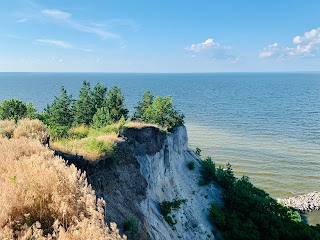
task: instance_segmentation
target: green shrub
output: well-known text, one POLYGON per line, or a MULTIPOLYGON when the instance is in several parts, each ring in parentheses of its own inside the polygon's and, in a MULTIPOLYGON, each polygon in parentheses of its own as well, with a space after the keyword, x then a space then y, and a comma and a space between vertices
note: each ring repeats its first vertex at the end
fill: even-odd
POLYGON ((231 167, 230 163, 227 163, 225 168, 224 168, 220 166, 218 167, 220 168, 216 169, 216 179, 220 186, 225 189, 229 189, 233 186, 236 181, 236 177, 234 177, 234 174, 231 167))
POLYGON ((35 106, 31 103, 23 103, 22 101, 15 99, 11 99, 9 100, 3 100, 0 104, 0 120, 13 120, 16 122, 21 119, 26 118, 34 119, 36 114, 35 106))
POLYGON ((216 227, 222 230, 224 230, 226 226, 226 218, 224 213, 221 207, 217 206, 217 205, 212 203, 209 209, 209 218, 211 222, 213 222, 216 227))
POLYGON ((126 232, 128 232, 134 235, 136 235, 139 231, 139 226, 136 218, 132 217, 128 219, 124 222, 123 230, 126 232))
POLYGON ((90 140, 89 138, 86 144, 86 149, 90 151, 97 151, 104 154, 112 152, 114 149, 114 144, 113 142, 109 142, 99 141, 94 138, 91 138, 90 140))
POLYGON ((195 153, 199 158, 201 155, 201 149, 197 147, 195 151, 195 153))
MULTIPOLYGON (((220 167, 215 170, 215 176, 218 183, 224 190, 223 198, 224 206, 222 207, 212 204, 209 209, 209 219, 222 233, 223 239, 227 240, 240 239, 275 239, 320 239, 320 232, 317 227, 313 227, 301 222, 298 214, 291 211, 287 208, 278 203, 275 199, 271 198, 266 192, 256 187, 250 182, 248 177, 243 176, 241 179, 237 179, 234 175, 230 164, 227 164, 225 168, 220 167)), ((203 172, 207 174, 201 176, 213 176, 213 166, 208 159, 203 162, 204 169, 210 169, 203 172)))
POLYGON ((195 162, 191 160, 191 161, 188 162, 187 166, 189 170, 194 170, 195 168, 195 162))
POLYGON ((87 137, 89 133, 90 128, 84 125, 80 125, 75 127, 74 127, 68 130, 68 137, 70 138, 79 139, 87 137))
POLYGON ((54 140, 61 139, 61 138, 65 138, 69 135, 68 134, 69 127, 65 126, 55 126, 53 127, 54 126, 50 127, 50 135, 53 141, 54 140))
POLYGON ((170 226, 174 226, 177 222, 170 216, 172 210, 177 210, 179 209, 181 204, 185 203, 188 201, 185 199, 176 199, 172 201, 164 201, 160 203, 160 209, 162 214, 164 218, 168 223, 170 226))
POLYGON ((208 159, 202 160, 201 165, 200 172, 201 176, 200 185, 206 185, 216 180, 215 168, 215 164, 212 160, 211 157, 206 158, 208 159))

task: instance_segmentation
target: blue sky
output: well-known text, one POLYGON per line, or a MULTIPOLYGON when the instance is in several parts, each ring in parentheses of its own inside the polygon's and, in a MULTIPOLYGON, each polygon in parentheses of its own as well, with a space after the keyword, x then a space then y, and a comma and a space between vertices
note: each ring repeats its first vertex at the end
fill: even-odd
POLYGON ((144 0, 108 0, 92 1, 76 0, 72 1, 58 0, 37 1, 33 0, 0 0, 0 71, 67 72, 223 72, 288 71, 319 71, 320 55, 320 1, 313 0, 297 1, 282 1, 226 0, 222 1, 206 0, 199 1, 167 0, 156 1, 144 0))

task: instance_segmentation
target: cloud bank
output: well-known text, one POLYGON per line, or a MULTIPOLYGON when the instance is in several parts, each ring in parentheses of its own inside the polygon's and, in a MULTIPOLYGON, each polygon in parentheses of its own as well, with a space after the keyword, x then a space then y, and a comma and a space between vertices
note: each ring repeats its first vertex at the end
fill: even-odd
POLYGON ((303 36, 295 36, 292 40, 294 46, 286 47, 280 46, 277 42, 269 45, 265 48, 261 50, 259 54, 259 58, 265 58, 276 57, 280 58, 291 57, 320 57, 320 28, 316 28, 311 30, 312 31, 305 32, 303 36))

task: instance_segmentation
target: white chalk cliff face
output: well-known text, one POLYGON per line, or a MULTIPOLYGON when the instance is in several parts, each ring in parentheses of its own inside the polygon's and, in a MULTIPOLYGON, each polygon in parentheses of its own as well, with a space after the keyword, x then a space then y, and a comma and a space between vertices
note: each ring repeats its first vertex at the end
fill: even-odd
POLYGON ((211 202, 221 204, 221 191, 212 184, 208 186, 199 186, 198 182, 200 178, 199 170, 200 166, 200 159, 188 147, 188 141, 187 132, 185 126, 180 126, 165 139, 163 147, 153 155, 141 154, 136 157, 140 165, 140 169, 148 184, 146 198, 140 203, 141 211, 145 218, 146 228, 151 238, 158 240, 181 239, 187 240, 214 239, 212 231, 216 230, 208 220, 208 209, 211 202), (172 201, 176 199, 186 199, 187 203, 182 203, 180 209, 172 211, 171 215, 177 222, 173 229, 165 220, 160 211, 159 203, 163 201, 172 201), (189 170, 187 166, 189 161, 195 161, 195 170, 189 170))

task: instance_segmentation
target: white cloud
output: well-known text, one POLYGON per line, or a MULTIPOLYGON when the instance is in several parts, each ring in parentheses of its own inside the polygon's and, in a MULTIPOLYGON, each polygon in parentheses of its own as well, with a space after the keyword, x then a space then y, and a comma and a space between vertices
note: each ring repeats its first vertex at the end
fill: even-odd
POLYGON ((214 40, 210 38, 201 43, 196 44, 192 44, 190 47, 186 47, 185 50, 194 52, 198 52, 213 49, 217 49, 221 48, 221 45, 218 43, 214 42, 214 40))
POLYGON ((71 27, 75 29, 83 32, 92 33, 97 35, 103 38, 103 39, 112 38, 119 38, 119 36, 115 34, 108 31, 106 31, 102 29, 89 26, 84 25, 74 21, 69 20, 65 22, 71 27))
POLYGON ((284 49, 286 50, 288 55, 291 56, 315 56, 319 55, 320 51, 319 52, 320 42, 320 28, 316 28, 318 29, 313 29, 309 32, 305 32, 304 36, 297 36, 293 38, 293 43, 297 45, 294 47, 284 49))
POLYGON ((42 10, 43 11, 41 12, 45 15, 58 19, 69 19, 71 16, 71 14, 66 12, 61 11, 56 9, 46 9, 42 10))
POLYGON ((302 40, 300 36, 296 36, 295 38, 294 36, 293 43, 295 44, 299 44, 303 41, 302 40))
POLYGON ((269 45, 268 46, 261 51, 260 50, 259 58, 267 58, 272 56, 276 56, 274 55, 278 54, 279 49, 279 45, 278 43, 274 43, 269 45))
POLYGON ((316 28, 318 29, 313 29, 309 32, 305 32, 303 36, 295 36, 292 40, 292 41, 294 45, 289 47, 280 47, 278 44, 275 46, 272 44, 262 50, 259 55, 260 58, 277 57, 313 57, 320 56, 320 28, 316 28))
POLYGON ((28 21, 28 19, 26 18, 22 18, 16 21, 18 23, 24 23, 28 21))
POLYGON ((85 48, 77 47, 67 42, 61 40, 51 39, 36 39, 35 42, 43 44, 53 46, 66 49, 70 49, 79 50, 85 52, 93 52, 94 50, 87 48, 85 48))
POLYGON ((138 31, 139 27, 139 26, 134 20, 130 19, 110 19, 105 21, 99 22, 91 22, 90 25, 97 27, 109 29, 112 29, 116 27, 123 26, 130 28, 133 31, 138 31))
POLYGON ((36 41, 40 43, 54 46, 67 49, 73 48, 73 46, 69 43, 59 40, 51 39, 36 39, 36 41))
POLYGON ((113 38, 118 39, 121 38, 117 35, 109 31, 104 30, 100 27, 95 27, 88 25, 80 23, 72 19, 72 15, 70 13, 55 9, 45 9, 40 12, 44 15, 44 16, 49 17, 58 22, 66 25, 76 30, 83 32, 95 34, 103 38, 104 39, 113 38))
POLYGON ((192 46, 185 47, 185 50, 193 53, 190 58, 201 57, 210 58, 216 60, 227 60, 234 63, 238 61, 238 57, 234 56, 229 53, 230 47, 219 44, 221 43, 215 42, 212 38, 208 38, 208 39, 201 43, 197 43, 190 45, 192 46))

